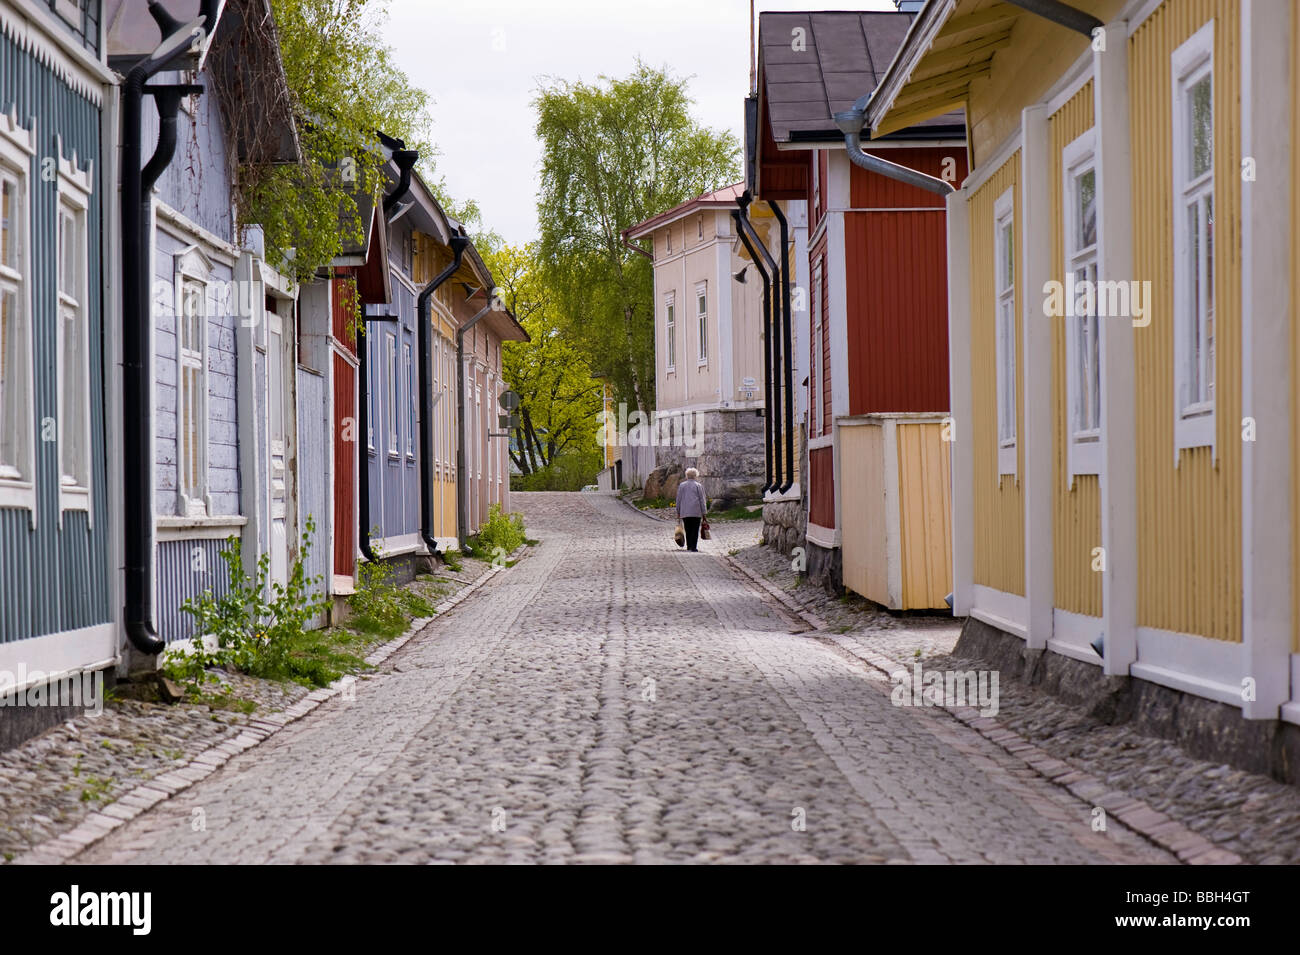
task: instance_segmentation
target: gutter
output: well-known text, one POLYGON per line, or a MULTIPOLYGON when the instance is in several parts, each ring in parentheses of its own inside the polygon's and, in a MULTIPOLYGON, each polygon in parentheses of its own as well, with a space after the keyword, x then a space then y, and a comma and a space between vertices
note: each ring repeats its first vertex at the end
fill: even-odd
POLYGON ((151 320, 147 290, 151 288, 150 228, 153 208, 152 188, 174 156, 177 139, 177 116, 182 96, 202 94, 204 87, 192 84, 148 86, 147 81, 188 49, 192 31, 211 23, 213 34, 220 7, 216 0, 204 0, 194 24, 181 24, 155 0, 150 0, 149 11, 164 38, 154 52, 131 67, 122 84, 121 239, 122 284, 123 504, 124 630, 133 648, 146 655, 158 655, 167 644, 158 636, 153 618, 154 531, 152 438, 153 434, 151 320), (159 115, 159 137, 155 151, 143 167, 143 96, 154 95, 159 115))
MULTIPOLYGON (((779 320, 774 309, 780 305, 779 301, 765 309, 765 377, 768 386, 765 390, 765 417, 770 422, 780 402, 780 383, 775 370, 782 357, 774 334, 779 320)), ((736 221, 744 238, 747 233, 746 249, 755 257, 755 246, 767 267, 765 277, 771 287, 773 296, 777 294, 781 272, 779 266, 759 237, 748 217, 748 207, 754 197, 747 191, 737 201, 739 212, 736 221)), ((775 426, 770 426, 769 431, 767 455, 771 460, 771 474, 763 492, 779 491, 783 480, 780 444, 775 426)))
POLYGON ((420 429, 421 485, 420 489, 421 517, 420 535, 430 554, 439 553, 433 527, 433 514, 434 508, 431 469, 433 454, 432 416, 433 400, 430 391, 432 385, 431 364, 432 356, 429 301, 434 292, 455 274, 471 241, 463 236, 453 236, 449 244, 453 254, 453 261, 421 290, 417 299, 417 335, 419 358, 419 384, 422 411, 420 429))
POLYGON ((764 377, 765 395, 764 427, 765 433, 765 484, 762 490, 766 492, 773 487, 772 421, 770 410, 772 405, 771 352, 770 321, 772 276, 744 229, 743 224, 748 224, 741 210, 733 210, 732 217, 737 226, 737 233, 763 280, 762 301, 764 333, 763 340, 765 373, 764 377))
POLYGON ((835 113, 833 119, 844 134, 846 152, 850 161, 861 168, 945 197, 956 190, 951 184, 941 179, 867 153, 862 150, 861 135, 866 119, 866 112, 873 94, 869 93, 860 98, 854 105, 852 109, 835 113))

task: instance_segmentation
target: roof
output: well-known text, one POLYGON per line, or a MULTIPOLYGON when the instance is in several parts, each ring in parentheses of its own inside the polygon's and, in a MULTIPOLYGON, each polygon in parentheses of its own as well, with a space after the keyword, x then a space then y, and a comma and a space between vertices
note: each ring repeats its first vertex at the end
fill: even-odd
MULTIPOLYGON (((833 113, 850 109, 859 98, 875 90, 908 33, 914 15, 895 11, 866 12, 830 11, 809 13, 767 12, 759 16, 759 52, 760 96, 773 139, 779 144, 801 141, 828 141, 843 144, 843 134, 833 122, 833 113)), ((960 117, 933 117, 925 125, 944 128, 963 124, 960 117)))
POLYGON ((951 0, 945 3, 929 2, 915 21, 897 55, 880 79, 880 90, 868 109, 867 122, 877 137, 956 108, 965 108, 971 82, 989 74, 995 53, 1009 44, 1012 31, 1020 20, 1034 15, 1000 0, 951 0))
POLYGON ((698 210, 706 208, 728 208, 737 206, 737 201, 746 188, 743 182, 730 185, 688 200, 623 231, 624 236, 629 239, 642 238, 663 227, 698 210))

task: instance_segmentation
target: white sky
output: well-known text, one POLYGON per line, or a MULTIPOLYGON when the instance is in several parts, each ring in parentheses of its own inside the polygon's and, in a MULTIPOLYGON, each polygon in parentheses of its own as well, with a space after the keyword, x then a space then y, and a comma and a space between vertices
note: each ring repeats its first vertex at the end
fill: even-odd
MULTIPOLYGON (((484 0, 392 0, 384 34, 401 68, 432 97, 433 139, 440 150, 436 166, 456 200, 475 199, 482 210, 485 225, 516 245, 537 238, 535 201, 540 149, 533 135, 534 117, 530 104, 541 77, 551 76, 594 83, 600 74, 623 76, 631 71, 638 53, 651 66, 669 65, 679 75, 694 75, 690 85, 697 118, 710 127, 731 129, 740 139, 743 126, 743 99, 748 90, 749 0, 484 0)), ((893 9, 892 0, 778 0, 758 3, 758 10, 893 9)))

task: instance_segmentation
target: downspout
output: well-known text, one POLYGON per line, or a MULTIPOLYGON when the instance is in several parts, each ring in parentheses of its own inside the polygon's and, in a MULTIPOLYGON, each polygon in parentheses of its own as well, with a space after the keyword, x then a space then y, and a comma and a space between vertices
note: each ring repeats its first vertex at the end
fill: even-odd
POLYGON ((783 328, 782 362, 784 371, 784 385, 783 389, 785 434, 784 442, 785 460, 785 479, 780 489, 781 494, 787 493, 794 484, 794 431, 791 306, 789 275, 789 238, 788 221, 777 203, 768 203, 778 221, 780 230, 783 328))
MULTIPOLYGON (((193 85, 146 87, 147 80, 162 69, 181 50, 172 43, 182 25, 154 0, 148 6, 164 40, 157 51, 130 69, 123 82, 122 105, 123 129, 121 199, 122 279, 123 497, 124 629, 129 641, 141 654, 158 655, 167 644, 157 634, 153 619, 153 465, 152 456, 153 414, 151 390, 152 357, 149 353, 149 304, 146 290, 150 288, 150 257, 145 247, 152 216, 152 188, 173 157, 176 145, 176 116, 182 96, 202 93, 204 87, 193 85), (155 152, 142 169, 142 105, 145 94, 156 95, 160 121, 159 139, 155 152)), ((202 8, 205 24, 216 5, 207 1, 202 8)))
MULTIPOLYGON (((768 309, 765 318, 765 339, 772 339, 771 348, 764 351, 770 356, 765 362, 765 378, 769 379, 771 386, 766 398, 765 417, 770 418, 775 414, 779 414, 780 384, 776 370, 781 354, 775 336, 778 321, 776 310, 780 303, 774 300, 768 309)), ((748 207, 753 197, 747 190, 737 201, 740 213, 737 221, 742 233, 747 233, 749 240, 745 247, 754 255, 751 246, 760 252, 766 266, 773 297, 779 293, 780 268, 759 237, 747 215, 748 207)), ((772 460, 772 473, 765 491, 778 491, 783 481, 782 463, 780 452, 781 443, 777 428, 772 426, 768 452, 772 460)))
POLYGON ((942 196, 946 196, 956 190, 951 184, 941 179, 902 165, 862 152, 861 135, 866 119, 866 113, 872 94, 868 93, 860 98, 854 105, 852 109, 835 113, 833 119, 844 134, 846 150, 850 161, 861 168, 942 196))
POLYGON ((433 531, 433 491, 431 477, 431 464, 433 456, 432 413, 433 408, 431 367, 432 349, 429 310, 429 300, 436 290, 454 275, 460 267, 464 254, 471 242, 464 236, 453 236, 449 243, 453 253, 453 261, 428 284, 421 291, 417 299, 417 336, 419 356, 419 386, 423 411, 420 430, 421 482, 421 537, 431 554, 438 552, 438 546, 433 531))
POLYGON ((401 149, 393 151, 392 160, 399 168, 399 181, 392 192, 383 199, 382 207, 386 216, 393 211, 394 207, 399 203, 409 190, 413 167, 419 156, 418 151, 401 149))
POLYGON ((473 318, 459 328, 456 335, 457 363, 457 512, 458 520, 457 535, 459 544, 463 550, 469 518, 466 457, 465 450, 465 421, 466 387, 463 343, 465 334, 492 310, 494 302, 489 301, 473 318))
POLYGON ((764 378, 765 396, 764 426, 765 432, 765 464, 766 470, 764 492, 773 488, 773 470, 771 400, 771 376, 767 372, 771 366, 770 316, 771 304, 771 277, 762 260, 741 225, 743 218, 741 211, 733 209, 732 216, 737 225, 737 234, 752 260, 763 281, 762 300, 764 331, 763 337, 765 372, 764 378))

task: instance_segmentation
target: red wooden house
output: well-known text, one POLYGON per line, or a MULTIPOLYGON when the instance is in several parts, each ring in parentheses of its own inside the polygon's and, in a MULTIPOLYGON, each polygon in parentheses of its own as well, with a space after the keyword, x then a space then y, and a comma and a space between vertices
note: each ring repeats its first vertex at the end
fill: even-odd
POLYGON ((806 204, 806 246, 806 261, 790 264, 804 296, 795 295, 799 348, 782 360, 796 363, 794 381, 807 383, 800 400, 804 444, 802 473, 807 571, 812 578, 848 587, 890 607, 940 607, 950 588, 947 438, 948 385, 945 189, 961 185, 967 166, 964 120, 960 112, 937 117, 866 144, 866 154, 888 161, 870 169, 852 161, 843 113, 863 105, 906 35, 912 15, 898 12, 830 12, 822 13, 767 13, 760 16, 756 91, 748 147, 750 187, 755 198, 786 207, 806 204))

